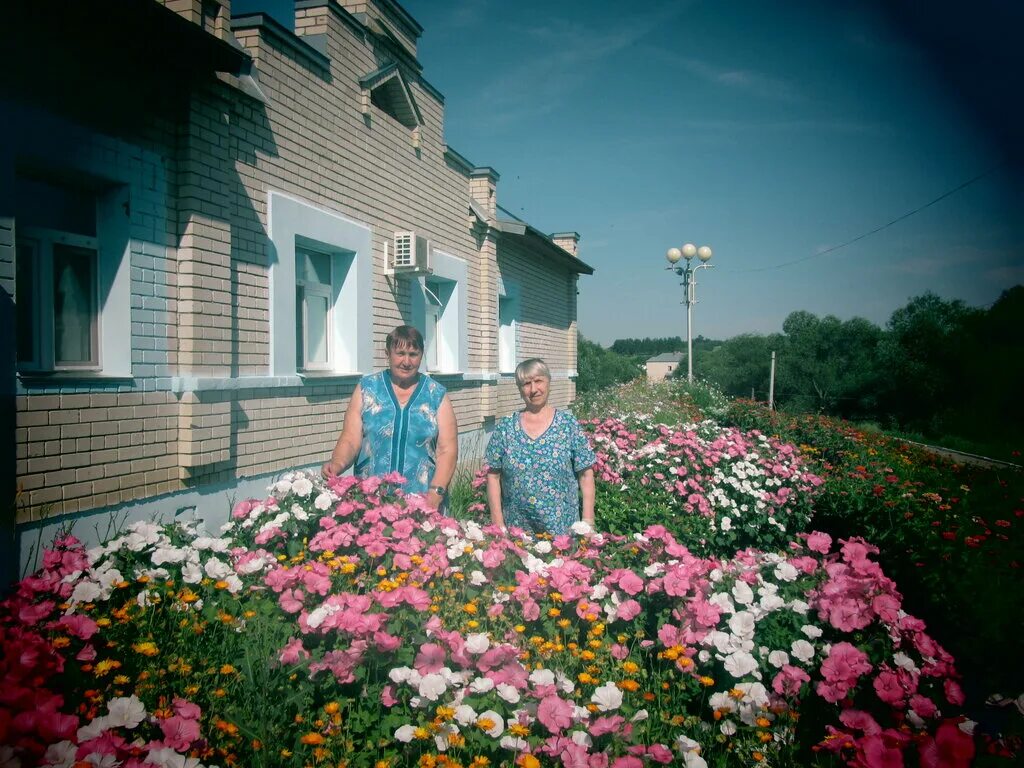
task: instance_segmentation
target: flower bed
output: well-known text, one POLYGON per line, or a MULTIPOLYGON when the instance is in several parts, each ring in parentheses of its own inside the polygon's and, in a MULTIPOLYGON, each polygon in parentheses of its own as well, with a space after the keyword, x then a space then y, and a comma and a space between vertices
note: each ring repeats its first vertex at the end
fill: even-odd
POLYGON ((742 551, 729 558, 697 558, 660 525, 628 538, 579 530, 578 536, 536 540, 442 517, 415 498, 393 494, 389 478, 321 480, 298 474, 285 476, 266 499, 240 502, 221 537, 207 536, 189 526, 138 524, 90 553, 68 537, 47 555, 42 571, 22 581, 0 615, 3 652, 0 712, 0 763, 12 765, 245 766, 549 765, 630 767, 675 762, 689 766, 826 763, 835 755, 858 765, 897 765, 904 756, 927 765, 967 765, 974 746, 956 712, 962 699, 952 659, 901 606, 901 596, 873 559, 874 549, 857 538, 834 544, 826 534, 802 535, 780 552, 742 551))

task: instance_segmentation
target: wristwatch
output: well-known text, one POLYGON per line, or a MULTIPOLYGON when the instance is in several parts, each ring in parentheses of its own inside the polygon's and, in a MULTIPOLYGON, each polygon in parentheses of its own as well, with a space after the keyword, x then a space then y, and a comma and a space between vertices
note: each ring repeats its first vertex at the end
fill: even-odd
POLYGON ((442 486, 432 486, 428 489, 434 492, 439 496, 443 498, 446 496, 447 492, 446 488, 442 486))

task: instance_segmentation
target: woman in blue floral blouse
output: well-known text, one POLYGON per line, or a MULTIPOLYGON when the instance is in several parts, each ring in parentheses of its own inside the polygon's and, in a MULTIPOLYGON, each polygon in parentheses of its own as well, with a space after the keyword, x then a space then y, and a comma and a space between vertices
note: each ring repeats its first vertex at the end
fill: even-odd
POLYGON ((594 476, 592 466, 597 459, 576 419, 567 411, 556 409, 548 404, 551 376, 547 365, 538 357, 519 363, 515 371, 516 381, 525 405, 524 410, 501 419, 487 445, 486 460, 488 465, 487 494, 492 521, 495 525, 520 528, 533 533, 567 534, 580 517, 593 528, 594 521, 594 476))

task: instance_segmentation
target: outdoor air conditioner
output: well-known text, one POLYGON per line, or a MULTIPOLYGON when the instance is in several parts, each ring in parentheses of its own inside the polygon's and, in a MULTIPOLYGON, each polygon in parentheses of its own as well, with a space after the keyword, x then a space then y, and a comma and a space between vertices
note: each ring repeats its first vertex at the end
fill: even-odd
POLYGON ((388 262, 388 274, 403 274, 420 275, 432 273, 431 260, 431 245, 429 240, 413 231, 395 232, 394 238, 391 244, 388 262))

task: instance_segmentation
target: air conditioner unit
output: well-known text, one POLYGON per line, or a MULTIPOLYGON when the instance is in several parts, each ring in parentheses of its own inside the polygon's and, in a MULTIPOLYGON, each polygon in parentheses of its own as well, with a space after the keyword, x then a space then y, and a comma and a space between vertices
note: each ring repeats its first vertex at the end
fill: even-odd
POLYGON ((429 240, 413 231, 395 232, 388 256, 388 274, 424 275, 432 273, 431 256, 431 245, 429 240))

